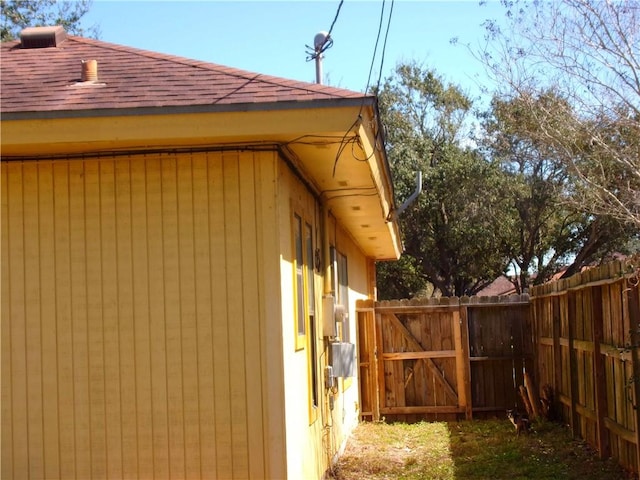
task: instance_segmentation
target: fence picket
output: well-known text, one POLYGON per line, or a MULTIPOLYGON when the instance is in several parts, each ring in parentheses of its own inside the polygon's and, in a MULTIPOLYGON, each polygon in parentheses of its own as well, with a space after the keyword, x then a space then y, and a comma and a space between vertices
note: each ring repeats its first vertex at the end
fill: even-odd
POLYGON ((597 450, 602 458, 612 456, 627 469, 638 472, 640 463, 640 323, 640 295, 638 287, 640 255, 626 262, 617 261, 565 279, 532 288, 531 295, 504 297, 468 297, 414 301, 375 302, 375 353, 377 373, 370 375, 368 399, 374 398, 374 421, 385 415, 397 420, 468 418, 501 415, 519 401, 516 388, 524 383, 523 373, 531 374, 537 389, 551 386, 555 400, 552 411, 556 419, 570 423, 574 434, 583 438, 597 450))
POLYGON ((540 385, 547 383, 553 386, 560 409, 561 419, 570 423, 576 436, 580 436, 597 449, 601 458, 612 456, 624 467, 636 472, 640 463, 640 425, 634 398, 640 399, 640 368, 638 346, 640 342, 640 307, 637 281, 629 283, 629 279, 637 279, 638 269, 634 266, 640 257, 625 263, 618 261, 575 275, 571 278, 532 288, 531 295, 537 379, 540 385), (545 321, 553 324, 552 345, 552 369, 548 366, 549 341, 543 334, 545 321))

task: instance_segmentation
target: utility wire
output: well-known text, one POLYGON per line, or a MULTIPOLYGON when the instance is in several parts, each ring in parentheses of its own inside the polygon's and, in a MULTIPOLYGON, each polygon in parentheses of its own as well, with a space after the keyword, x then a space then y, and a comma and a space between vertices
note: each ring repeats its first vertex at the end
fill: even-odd
MULTIPOLYGON (((395 0, 391 0, 391 4, 387 20, 386 28, 380 61, 379 73, 376 88, 376 95, 379 93, 383 70, 387 42, 393 11, 395 0)), ((368 161, 375 153, 378 148, 377 141, 379 135, 379 131, 376 135, 376 141, 373 146, 374 148, 371 154, 363 158, 358 157, 354 149, 354 142, 352 142, 352 154, 355 160, 362 162, 368 161)), ((384 0, 382 9, 378 33, 378 39, 376 42, 376 46, 372 60, 367 87, 367 91, 369 87, 370 78, 374 63, 375 63, 375 51, 377 48, 377 43, 380 37, 381 29, 384 16, 384 0)), ((363 104, 360 107, 359 118, 360 116, 363 104)), ((382 143, 384 141, 380 139, 382 143)))
MULTIPOLYGON (((351 139, 345 141, 350 131, 355 127, 362 118, 362 110, 364 106, 364 97, 363 99, 356 119, 345 133, 342 140, 342 144, 338 150, 334 162, 332 176, 335 177, 338 162, 341 155, 348 144, 351 143, 352 149, 352 154, 355 160, 362 162, 368 161, 375 153, 377 146, 377 137, 372 154, 365 158, 359 158, 354 151, 355 142, 351 139)), ((381 9, 377 35, 369 71, 367 82, 364 93, 366 95, 369 90, 370 83, 382 30, 385 17, 385 9, 386 1, 383 0, 381 9)), ((395 0, 391 0, 391 5, 389 10, 380 61, 379 73, 376 86, 376 94, 379 92, 385 57, 387 41, 392 17, 395 0)), ((379 132, 375 134, 378 138, 379 132)))
MULTIPOLYGON (((348 143, 345 140, 350 131, 355 127, 361 119, 361 115, 365 100, 363 96, 359 111, 356 119, 345 133, 342 140, 343 144, 337 151, 332 171, 332 177, 335 177, 338 162, 341 155, 348 143)), ((385 4, 385 0, 383 0, 382 5, 377 35, 369 71, 367 82, 364 93, 365 96, 369 88, 370 81, 375 60, 384 18, 385 4)))
POLYGON ((367 82, 365 89, 365 96, 369 89, 370 82, 373 69, 375 62, 376 55, 384 18, 385 4, 385 0, 383 0, 382 5, 377 35, 369 71, 367 82))
POLYGON ((307 55, 308 53, 307 61, 314 60, 328 49, 333 45, 333 39, 331 38, 331 34, 334 27, 339 16, 344 0, 340 0, 339 4, 329 30, 322 44, 318 46, 313 46, 305 45, 308 50, 307 55))
MULTIPOLYGON (((337 10, 328 32, 327 38, 330 38, 332 31, 337 20, 342 6, 344 2, 344 0, 340 0, 337 10)), ((326 39, 325 42, 326 44, 326 39)))
POLYGON ((382 75, 386 49, 387 40, 390 28, 391 19, 392 17, 395 0, 392 0, 390 9, 388 19, 382 51, 380 63, 379 75, 376 88, 376 94, 378 94, 380 86, 382 75))

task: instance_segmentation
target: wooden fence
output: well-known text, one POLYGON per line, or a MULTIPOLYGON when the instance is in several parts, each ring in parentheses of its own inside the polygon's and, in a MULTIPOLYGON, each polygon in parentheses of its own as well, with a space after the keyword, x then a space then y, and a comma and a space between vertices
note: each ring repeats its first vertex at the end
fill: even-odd
POLYGON ((430 299, 426 301, 359 302, 357 306, 358 320, 361 415, 363 419, 379 419, 411 421, 422 420, 444 420, 501 415, 518 404, 517 385, 523 384, 523 371, 533 367, 533 354, 529 321, 529 301, 527 296, 505 297, 474 297, 430 299))
POLYGON ((596 448, 602 458, 613 456, 623 466, 636 472, 640 463, 640 427, 638 409, 640 398, 640 365, 637 345, 640 345, 640 306, 637 270, 631 263, 615 262, 607 265, 589 270, 565 280, 534 287, 531 292, 532 324, 534 334, 536 366, 535 370, 538 386, 551 385, 555 393, 558 418, 571 425, 574 435, 582 438, 596 448))

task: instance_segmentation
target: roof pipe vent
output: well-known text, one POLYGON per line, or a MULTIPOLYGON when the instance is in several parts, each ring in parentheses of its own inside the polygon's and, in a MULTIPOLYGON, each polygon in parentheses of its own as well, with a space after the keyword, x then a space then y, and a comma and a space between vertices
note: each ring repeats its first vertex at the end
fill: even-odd
POLYGON ((81 63, 82 68, 81 73, 81 82, 98 82, 98 67, 97 60, 91 59, 93 60, 82 60, 81 63))
POLYGON ((44 48, 55 47, 59 46, 67 37, 67 33, 61 25, 56 26, 34 27, 27 27, 20 32, 21 47, 27 49, 44 48))

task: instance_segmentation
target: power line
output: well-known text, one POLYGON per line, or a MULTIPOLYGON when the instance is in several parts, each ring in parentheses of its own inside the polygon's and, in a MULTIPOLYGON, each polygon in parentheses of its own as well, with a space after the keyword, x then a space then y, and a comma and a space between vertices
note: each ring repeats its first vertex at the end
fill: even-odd
MULTIPOLYGON (((382 48, 378 78, 376 86, 376 96, 379 92, 382 75, 388 37, 395 0, 391 0, 391 6, 388 15, 386 29, 382 48)), ((377 48, 381 33, 384 16, 385 2, 383 1, 377 37, 369 73, 369 77, 367 81, 367 85, 365 91, 365 95, 369 89, 369 85, 372 71, 374 67, 377 48)), ((368 156, 364 158, 359 158, 353 150, 354 146, 352 142, 352 154, 355 160, 362 162, 366 162, 374 155, 377 148, 377 142, 376 142, 372 153, 368 156)), ((361 113, 364 103, 364 99, 360 109, 358 117, 359 119, 361 117, 361 113)), ((380 132, 376 132, 376 136, 377 138, 380 132)))
POLYGON ((328 38, 330 37, 335 24, 337 20, 342 6, 344 2, 344 0, 340 0, 336 13, 330 27, 327 37, 328 38))
POLYGON ((308 45, 304 45, 308 48, 307 55, 308 53, 307 61, 314 60, 328 49, 333 45, 333 39, 331 38, 331 34, 339 16, 344 0, 340 0, 339 4, 332 22, 328 32, 322 43, 319 45, 315 45, 312 47, 308 45))
POLYGON ((384 18, 385 4, 385 0, 383 0, 382 5, 377 35, 369 71, 367 82, 364 93, 366 94, 369 89, 370 82, 373 69, 375 62, 376 55, 384 18))
MULTIPOLYGON (((363 98, 357 118, 345 133, 342 140, 342 144, 338 150, 334 162, 332 176, 335 177, 337 166, 340 156, 350 142, 352 146, 352 156, 358 161, 368 161, 375 152, 377 145, 374 145, 374 149, 371 155, 365 158, 359 158, 353 150, 355 143, 353 140, 346 141, 347 136, 351 130, 355 127, 362 118, 362 110, 364 106, 364 98, 363 98)), ((369 89, 372 74, 375 63, 378 46, 382 31, 385 15, 385 9, 386 1, 383 0, 381 9, 377 35, 366 85, 364 93, 366 95, 369 89)), ((382 49, 380 63, 380 68, 376 88, 378 94, 381 81, 387 42, 395 0, 391 0, 391 6, 388 15, 386 29, 382 49)), ((376 132, 377 138, 380 132, 376 132)))
POLYGON ((382 76, 384 61, 385 57, 387 40, 389 32, 391 20, 393 12, 394 4, 394 0, 392 0, 388 18, 384 41, 382 51, 380 63, 379 75, 376 87, 376 94, 378 93, 382 76))
MULTIPOLYGON (((395 0, 391 0, 391 6, 389 11, 386 29, 385 34, 380 61, 379 74, 376 86, 376 95, 379 94, 384 62, 386 50, 386 46, 393 12, 394 4, 395 0)), ((358 161, 367 161, 374 155, 377 148, 376 144, 374 144, 374 148, 372 153, 368 157, 362 158, 358 158, 353 150, 353 143, 352 145, 352 150, 354 158, 358 161)), ((379 131, 376 135, 376 138, 379 134, 379 131)), ((382 143, 384 141, 381 139, 382 143)), ((373 66, 373 59, 372 64, 373 66)), ((375 59, 375 53, 374 56, 375 59)))

